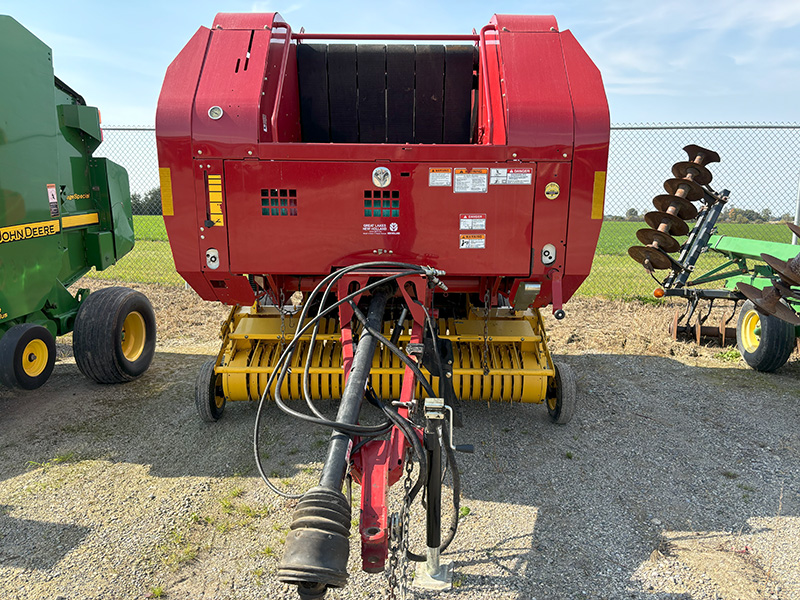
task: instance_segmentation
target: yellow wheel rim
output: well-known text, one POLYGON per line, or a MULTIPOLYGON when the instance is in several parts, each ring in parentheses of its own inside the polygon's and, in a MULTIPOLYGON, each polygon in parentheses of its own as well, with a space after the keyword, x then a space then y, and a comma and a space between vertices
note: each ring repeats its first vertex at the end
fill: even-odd
POLYGON ((123 324, 121 346, 123 354, 127 360, 132 362, 137 360, 141 355, 144 349, 146 341, 146 328, 144 319, 139 312, 133 311, 127 315, 123 324))
POLYGON ((47 346, 43 340, 35 339, 28 343, 24 350, 22 358, 23 359, 22 366, 25 373, 28 377, 34 378, 40 375, 46 368, 49 358, 49 354, 47 346))
POLYGON ((760 317, 757 311, 751 310, 745 314, 741 328, 742 346, 747 353, 752 353, 756 351, 760 344, 760 317))

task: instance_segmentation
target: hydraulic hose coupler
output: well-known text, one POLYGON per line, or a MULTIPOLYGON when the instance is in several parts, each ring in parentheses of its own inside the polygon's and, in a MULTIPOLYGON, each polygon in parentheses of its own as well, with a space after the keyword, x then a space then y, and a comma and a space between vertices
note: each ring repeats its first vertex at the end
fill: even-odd
POLYGON ((308 491, 298 503, 286 542, 283 559, 279 567, 278 579, 282 582, 298 586, 298 594, 305 600, 310 600, 323 597, 328 587, 341 588, 346 584, 351 516, 350 506, 343 493, 324 487, 315 487, 308 491))

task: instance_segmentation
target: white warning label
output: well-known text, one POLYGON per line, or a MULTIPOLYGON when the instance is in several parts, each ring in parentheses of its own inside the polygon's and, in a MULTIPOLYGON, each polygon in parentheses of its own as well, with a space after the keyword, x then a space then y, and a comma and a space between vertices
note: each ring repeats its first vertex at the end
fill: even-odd
POLYGON ((533 177, 533 168, 492 168, 490 175, 490 185, 532 185, 533 177))
POLYGON ((452 168, 429 168, 429 187, 452 187, 452 168))
POLYGON ((460 234, 460 241, 459 245, 460 249, 484 249, 486 246, 486 238, 485 234, 460 234))
POLYGON ((459 218, 460 224, 460 230, 486 230, 486 214, 460 214, 459 218))
POLYGON ((488 190, 488 168, 476 168, 472 169, 460 168, 454 169, 454 193, 486 193, 488 190))
POLYGON ((51 217, 59 217, 59 210, 57 192, 55 184, 47 184, 47 193, 49 202, 50 214, 51 217))

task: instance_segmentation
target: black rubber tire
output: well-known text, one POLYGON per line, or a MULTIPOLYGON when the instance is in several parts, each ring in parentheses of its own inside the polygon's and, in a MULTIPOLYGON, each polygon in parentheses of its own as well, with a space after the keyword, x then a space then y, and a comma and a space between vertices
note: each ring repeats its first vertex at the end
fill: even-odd
POLYGON ((149 368, 154 356, 156 340, 156 324, 154 311, 148 299, 142 293, 123 287, 110 287, 91 293, 82 303, 77 314, 73 334, 73 350, 77 366, 84 375, 98 383, 108 384, 129 382, 139 377, 149 368), (126 339, 125 322, 130 316, 134 321, 129 329, 137 329, 134 348, 123 346, 132 341, 129 333, 126 339))
POLYGON ((42 386, 48 379, 52 373, 55 363, 56 353, 54 337, 45 327, 31 323, 13 325, 3 336, 0 340, 0 382, 11 388, 20 388, 28 390, 33 390, 42 386), (34 355, 30 351, 29 344, 38 345, 39 355, 34 355), (26 347, 29 351, 26 356, 26 347))
POLYGON ((549 416, 554 423, 559 424, 566 424, 572 419, 577 405, 577 391, 576 378, 572 369, 569 365, 562 363, 554 363, 555 371, 555 376, 548 386, 547 397, 546 402, 549 416))
POLYGON ((795 348, 796 340, 794 326, 774 316, 759 313, 751 301, 747 300, 742 307, 737 322, 737 348, 748 365, 753 369, 764 372, 773 372, 785 364, 795 348), (757 316, 759 320, 760 335, 756 337, 753 331, 753 321, 757 316))
POLYGON ((226 402, 222 389, 220 376, 215 374, 214 371, 216 361, 212 359, 204 362, 198 373, 195 388, 195 403, 198 414, 203 421, 211 423, 218 421, 223 415, 226 402), (218 398, 221 399, 218 404, 218 398))

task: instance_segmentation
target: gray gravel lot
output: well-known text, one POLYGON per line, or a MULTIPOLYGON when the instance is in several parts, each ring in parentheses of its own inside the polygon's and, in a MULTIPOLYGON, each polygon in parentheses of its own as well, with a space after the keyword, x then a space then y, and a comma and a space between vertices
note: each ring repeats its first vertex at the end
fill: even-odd
MULTIPOLYGON (((446 557, 456 563, 455 587, 451 592, 418 597, 515 599, 632 598, 652 600, 800 598, 800 360, 796 357, 776 375, 759 374, 722 355, 726 350, 663 341, 662 311, 643 305, 575 301, 565 322, 549 322, 554 351, 577 372, 581 406, 567 426, 551 425, 544 406, 474 403, 465 407, 465 428, 456 431, 457 443, 475 443, 475 455, 459 455, 463 486, 461 505, 470 508, 446 557)), ((201 424, 193 408, 193 381, 200 364, 216 350, 216 339, 200 328, 177 344, 172 336, 160 345, 154 364, 141 380, 122 386, 101 386, 83 379, 70 357, 60 360, 50 381, 37 392, 23 393, 0 389, 0 597, 14 599, 218 598, 223 599, 294 598, 293 592, 274 579, 294 504, 273 496, 256 476, 250 447, 255 406, 234 403, 217 425, 201 424)), ((273 406, 268 409, 267 468, 281 483, 299 491, 314 484, 328 435, 289 419, 273 406)), ((385 578, 360 572, 358 539, 352 537, 349 587, 329 593, 328 598, 386 598, 385 578)), ((147 290, 157 309, 167 303, 147 290)), ((412 543, 420 549, 422 522, 412 543)))

